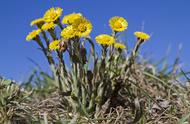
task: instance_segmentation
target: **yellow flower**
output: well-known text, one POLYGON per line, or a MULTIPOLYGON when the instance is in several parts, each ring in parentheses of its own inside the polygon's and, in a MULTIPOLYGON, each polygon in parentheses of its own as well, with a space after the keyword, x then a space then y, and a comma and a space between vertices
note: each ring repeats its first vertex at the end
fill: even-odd
POLYGON ((71 24, 69 25, 73 24, 73 22, 77 19, 82 17, 82 14, 80 13, 74 13, 64 16, 63 20, 62 21, 63 24, 71 24))
POLYGON ((39 18, 37 19, 32 21, 30 25, 33 26, 33 25, 44 24, 44 19, 43 18, 39 18))
POLYGON ((29 41, 35 39, 41 32, 41 30, 39 29, 35 30, 34 30, 27 35, 26 40, 29 41))
POLYGON ((61 35, 63 38, 68 39, 72 38, 76 36, 76 33, 73 29, 72 25, 71 24, 70 26, 68 26, 62 30, 61 35))
POLYGON ((122 17, 114 16, 116 17, 112 17, 109 21, 109 25, 113 31, 117 31, 120 32, 125 30, 125 28, 126 30, 128 26, 128 22, 122 17))
POLYGON ((123 44, 119 43, 115 43, 114 46, 116 49, 125 49, 127 47, 123 44))
POLYGON ((98 43, 102 45, 109 45, 107 46, 114 44, 115 42, 115 41, 114 37, 111 36, 106 34, 103 34, 96 36, 96 38, 95 38, 98 43))
POLYGON ((60 40, 56 40, 52 41, 49 45, 49 49, 52 50, 57 50, 61 47, 59 46, 60 40))
POLYGON ((57 25, 52 22, 49 23, 46 23, 41 27, 43 31, 50 30, 50 29, 54 29, 56 26, 57 25))
POLYGON ((147 34, 143 32, 135 32, 134 35, 139 39, 145 41, 150 39, 150 36, 147 34))
POLYGON ((89 35, 92 29, 92 25, 89 20, 88 20, 83 17, 76 19, 73 23, 72 25, 74 30, 75 30, 77 36, 81 37, 85 37, 89 35))
POLYGON ((50 22, 55 22, 58 18, 59 20, 59 18, 61 15, 63 10, 61 8, 57 7, 58 8, 51 8, 45 12, 44 17, 45 22, 49 23, 50 22))

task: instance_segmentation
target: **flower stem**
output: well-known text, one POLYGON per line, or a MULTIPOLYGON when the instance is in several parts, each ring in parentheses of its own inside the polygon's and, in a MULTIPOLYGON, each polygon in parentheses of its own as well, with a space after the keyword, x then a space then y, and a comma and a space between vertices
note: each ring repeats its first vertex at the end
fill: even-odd
POLYGON ((47 59, 49 64, 51 65, 54 64, 54 61, 52 57, 48 51, 44 46, 40 39, 40 37, 37 37, 35 40, 42 50, 47 59))

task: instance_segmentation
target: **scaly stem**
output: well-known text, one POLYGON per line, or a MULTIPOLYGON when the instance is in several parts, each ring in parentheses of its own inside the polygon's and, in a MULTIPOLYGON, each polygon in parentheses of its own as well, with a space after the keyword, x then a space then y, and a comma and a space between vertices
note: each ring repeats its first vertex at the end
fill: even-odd
POLYGON ((47 49, 49 46, 49 41, 44 31, 42 31, 42 34, 44 39, 46 43, 47 49))
POLYGON ((55 22, 60 28, 62 31, 64 29, 61 23, 61 21, 59 17, 55 22))
POLYGON ((138 40, 134 48, 128 61, 130 62, 126 65, 125 70, 125 71, 130 68, 131 68, 131 67, 134 63, 134 61, 137 55, 138 49, 139 51, 140 45, 144 42, 142 40, 138 40))
POLYGON ((60 22, 59 20, 58 25, 62 31, 64 29, 61 23, 60 22))
POLYGON ((48 30, 48 31, 53 39, 53 40, 57 40, 58 39, 54 30, 52 29, 48 30))
POLYGON ((57 50, 56 52, 57 52, 58 57, 60 66, 63 67, 63 70, 66 77, 67 73, 67 72, 64 60, 63 59, 63 53, 57 50))
POLYGON ((53 59, 49 54, 47 50, 44 46, 40 39, 40 37, 37 37, 35 40, 42 50, 47 59, 49 64, 51 65, 54 64, 54 60, 53 59))

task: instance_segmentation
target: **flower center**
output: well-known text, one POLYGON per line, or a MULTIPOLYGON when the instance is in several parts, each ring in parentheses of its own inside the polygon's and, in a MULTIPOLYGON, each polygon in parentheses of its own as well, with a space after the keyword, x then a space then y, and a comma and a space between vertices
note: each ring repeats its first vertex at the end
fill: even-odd
POLYGON ((103 39, 106 41, 104 42, 109 42, 111 40, 108 38, 103 39))
POLYGON ((54 12, 50 13, 50 18, 54 18, 58 15, 54 12))
POLYGON ((87 30, 86 26, 82 25, 84 24, 79 24, 78 28, 81 32, 85 32, 87 30))
POLYGON ((122 24, 121 23, 117 21, 117 22, 114 23, 114 27, 117 28, 122 28, 122 24))

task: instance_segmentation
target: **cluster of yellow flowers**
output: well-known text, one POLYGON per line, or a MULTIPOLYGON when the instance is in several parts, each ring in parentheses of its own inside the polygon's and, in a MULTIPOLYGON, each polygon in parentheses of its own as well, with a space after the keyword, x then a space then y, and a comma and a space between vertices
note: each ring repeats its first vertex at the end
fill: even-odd
MULTIPOLYGON (((102 34, 100 35, 99 35, 95 38, 98 43, 102 45, 107 46, 113 45, 116 49, 124 49, 127 47, 124 44, 118 43, 115 41, 115 37, 113 36, 111 36, 106 34, 102 34)), ((128 27, 128 23, 123 17, 115 16, 116 17, 112 17, 109 21, 109 25, 112 30, 115 34, 119 32, 121 32, 127 29, 128 27)), ((135 32, 134 34, 137 38, 139 40, 144 41, 149 40, 150 36, 147 34, 143 32, 135 32)))
POLYGON ((92 30, 92 25, 89 20, 88 20, 79 13, 74 13, 64 16, 63 21, 62 19, 62 23, 67 25, 67 27, 63 29, 62 33, 61 31, 61 36, 66 39, 70 39, 76 37, 87 37, 90 33, 92 30))
POLYGON ((43 18, 39 18, 33 21, 32 21, 30 25, 32 26, 36 25, 38 28, 37 30, 33 30, 33 31, 29 33, 26 39, 27 41, 32 40, 34 40, 42 31, 51 30, 49 29, 54 29, 56 26, 57 21, 56 23, 57 20, 58 22, 60 15, 61 17, 62 11, 62 9, 60 8, 52 8, 50 9, 45 13, 43 18))
MULTIPOLYGON (((102 34, 100 35, 99 35, 95 38, 98 43, 104 46, 108 46, 112 45, 117 49, 124 49, 126 48, 124 44, 118 43, 116 42, 115 37, 116 36, 111 36, 106 34, 102 34)), ((113 31, 115 35, 117 32, 121 32, 127 29, 128 25, 128 22, 122 17, 114 16, 116 17, 112 17, 109 21, 109 25, 113 31)))
MULTIPOLYGON (((61 32, 61 34, 62 38, 67 39, 69 39, 77 37, 85 37, 89 36, 89 35, 92 30, 92 25, 89 20, 84 17, 81 13, 73 13, 63 17, 62 24, 66 25, 61 32)), ((44 31, 48 31, 52 29, 56 29, 55 28, 59 23, 61 14, 62 15, 63 10, 60 8, 50 8, 50 9, 46 11, 43 17, 35 20, 31 22, 31 26, 37 25, 36 26, 40 29, 34 30, 30 33, 28 35, 26 39, 27 41, 31 40, 35 40, 36 37, 40 35, 40 33, 44 31)), ((59 44, 56 42, 60 41, 58 40, 51 42, 49 46, 49 49, 54 50, 58 49, 55 44, 59 44)))
MULTIPOLYGON (((51 8, 45 12, 43 18, 39 18, 31 22, 31 26, 32 26, 36 25, 39 29, 31 31, 26 38, 26 40, 36 40, 39 36, 41 32, 54 30, 57 25, 61 26, 61 30, 62 28, 61 34, 60 34, 63 39, 70 39, 78 37, 80 38, 89 36, 92 30, 92 26, 91 22, 87 19, 80 13, 74 13, 67 15, 64 16, 62 20, 62 24, 66 26, 62 27, 60 20, 60 16, 62 15, 62 11, 64 11, 60 8, 59 7, 55 8, 51 8)), ((109 25, 113 32, 114 32, 112 36, 111 35, 103 34, 99 35, 95 38, 97 42, 98 43, 104 46, 108 46, 112 45, 117 49, 124 49, 126 48, 124 44, 118 43, 116 42, 116 38, 114 34, 121 32, 127 29, 128 27, 128 23, 123 17, 115 16, 116 17, 112 17, 109 21, 109 25)), ((143 32, 135 32, 134 34, 137 38, 139 40, 144 41, 149 39, 150 37, 149 35, 143 32)), ((59 44, 60 40, 56 39, 54 39, 54 41, 50 43, 48 47, 49 47, 50 50, 55 50, 59 49, 59 44)))

